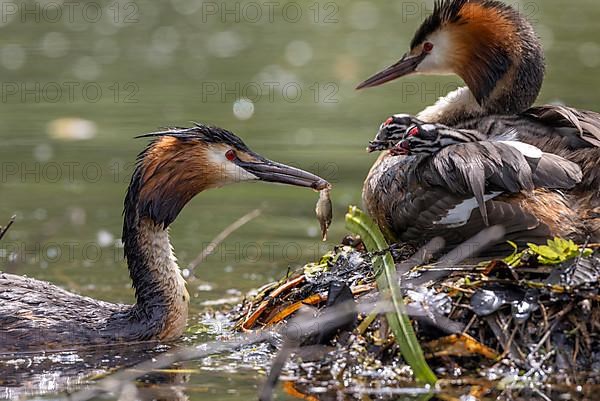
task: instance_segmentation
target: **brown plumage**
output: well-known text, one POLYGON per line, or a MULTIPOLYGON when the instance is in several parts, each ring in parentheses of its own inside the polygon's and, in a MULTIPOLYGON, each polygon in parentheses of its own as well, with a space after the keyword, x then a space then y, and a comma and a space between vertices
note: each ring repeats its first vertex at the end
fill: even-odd
POLYGON ((436 236, 445 238, 448 247, 452 247, 471 237, 489 225, 504 225, 507 238, 523 245, 527 242, 536 242, 552 235, 557 235, 582 240, 586 234, 585 226, 571 198, 556 190, 568 190, 581 181, 581 171, 577 165, 556 155, 544 153, 533 147, 512 140, 457 142, 447 145, 449 138, 426 137, 421 141, 414 132, 413 142, 405 139, 402 146, 407 156, 396 156, 386 153, 380 157, 365 182, 363 200, 369 212, 391 239, 423 243, 436 236))
MULTIPOLYGON (((416 32, 410 46, 410 50, 398 63, 364 81, 359 88, 376 86, 412 73, 430 74, 451 73, 459 75, 468 87, 458 89, 412 118, 404 115, 395 117, 395 123, 387 124, 402 133, 413 123, 440 123, 454 128, 474 130, 479 133, 479 140, 491 139, 514 131, 516 140, 532 145, 547 153, 553 153, 576 164, 582 171, 582 180, 571 189, 558 192, 535 190, 518 202, 549 229, 548 233, 579 238, 589 233, 597 239, 600 235, 600 219, 598 215, 600 204, 600 114, 563 106, 549 105, 531 107, 539 93, 544 76, 544 60, 542 47, 530 23, 510 6, 494 0, 447 0, 436 2, 432 15, 426 18, 416 32), (562 224, 555 224, 550 220, 552 216, 562 224)), ((396 210, 375 199, 384 196, 393 203, 403 202, 409 195, 406 189, 382 188, 395 180, 406 185, 412 173, 411 168, 384 160, 395 157, 386 152, 372 168, 365 183, 363 195, 367 208, 373 211, 388 231, 401 234, 411 229, 411 221, 404 227, 394 223, 396 210), (391 165, 397 166, 393 172, 384 171, 391 165)), ((372 150, 388 150, 388 145, 379 138, 370 145, 372 150)), ((420 182, 413 190, 420 191, 420 186, 428 188, 428 183, 420 182)))
POLYGON ((463 120, 457 123, 454 127, 476 130, 487 137, 493 137, 511 130, 517 130, 519 139, 524 142, 529 143, 547 152, 555 153, 576 163, 582 168, 584 177, 578 190, 594 191, 600 196, 600 125, 600 114, 594 112, 574 109, 569 107, 556 105, 546 105, 533 107, 518 115, 493 115, 463 120))
POLYGON ((147 135, 154 139, 140 155, 125 198, 123 232, 124 247, 130 275, 135 291, 136 305, 112 304, 71 293, 49 283, 0 272, 0 352, 42 349, 64 349, 76 346, 136 341, 166 341, 178 338, 183 333, 186 324, 189 298, 169 240, 168 228, 188 201, 201 191, 231 183, 252 180, 262 180, 312 188, 318 190, 330 187, 326 181, 310 173, 268 160, 253 152, 233 133, 219 128, 197 125, 191 128, 177 128, 147 135))

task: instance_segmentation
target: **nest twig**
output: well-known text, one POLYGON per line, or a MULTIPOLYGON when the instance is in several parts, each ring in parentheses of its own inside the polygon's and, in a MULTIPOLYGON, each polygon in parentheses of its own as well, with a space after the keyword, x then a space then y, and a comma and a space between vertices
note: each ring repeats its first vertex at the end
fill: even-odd
MULTIPOLYGON (((514 269, 501 260, 481 262, 470 260, 455 264, 449 263, 450 258, 444 257, 437 263, 416 265, 404 256, 396 260, 396 266, 402 274, 403 285, 413 282, 420 284, 406 292, 407 309, 430 365, 447 372, 460 368, 464 378, 481 377, 487 369, 505 371, 521 370, 527 374, 517 379, 527 383, 509 384, 517 393, 527 387, 532 392, 541 392, 543 383, 600 383, 600 376, 594 376, 593 367, 600 362, 597 350, 600 346, 600 252, 593 255, 571 259, 553 266, 539 266, 533 257, 514 269), (485 296, 497 297, 498 306, 486 311, 485 296), (436 299, 448 301, 451 308, 443 312, 437 311, 436 299), (484 304, 477 304, 478 297, 484 304)), ((314 266, 301 269, 241 307, 243 312, 238 327, 255 330, 279 327, 306 303, 318 309, 325 307, 328 286, 334 279, 345 281, 358 301, 378 298, 369 257, 359 240, 349 238, 345 246, 336 247, 325 263, 318 263, 323 268, 315 271, 314 266)), ((364 380, 371 380, 370 365, 391 367, 404 364, 394 343, 389 341, 390 331, 381 314, 370 311, 360 317, 355 327, 333 338, 334 351, 317 362, 311 362, 310 376, 321 383, 326 380, 330 371, 340 371, 340 365, 354 366, 344 376, 344 383, 360 383, 364 380), (359 377, 364 373, 368 379, 359 377)), ((298 348, 295 353, 302 361, 288 375, 303 378, 301 367, 308 363, 298 348)), ((484 392, 495 391, 493 381, 477 386, 484 392)), ((291 388, 299 392, 305 383, 309 387, 311 380, 302 379, 291 388)), ((334 382, 340 382, 340 377, 328 377, 334 382)))
POLYGON ((1 227, 0 225, 0 240, 4 237, 7 232, 14 223, 16 218, 16 215, 13 215, 5 227, 1 227))

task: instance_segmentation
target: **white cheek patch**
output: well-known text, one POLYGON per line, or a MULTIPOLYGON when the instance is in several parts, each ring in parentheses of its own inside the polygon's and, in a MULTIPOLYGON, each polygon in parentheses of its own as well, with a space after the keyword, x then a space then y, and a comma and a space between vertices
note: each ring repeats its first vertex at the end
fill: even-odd
POLYGON ((543 156, 543 152, 538 148, 532 145, 517 141, 497 141, 497 142, 506 144, 518 150, 522 155, 531 159, 539 159, 543 156))
POLYGON ((452 52, 451 43, 451 39, 446 31, 437 31, 430 35, 427 41, 433 44, 433 49, 423 60, 414 71, 421 73, 430 74, 454 74, 448 61, 452 52))
POLYGON ((221 151, 212 150, 208 152, 208 157, 211 164, 216 170, 216 172, 219 176, 218 182, 224 185, 226 184, 252 180, 257 180, 258 177, 241 168, 231 161, 227 160, 224 153, 221 151))
MULTIPOLYGON (((452 227, 460 227, 467 223, 473 210, 480 208, 475 197, 473 197, 463 201, 448 211, 445 217, 433 224, 438 225, 444 225, 452 227)), ((493 199, 501 194, 501 192, 493 192, 487 195, 484 195, 484 202, 493 199)))

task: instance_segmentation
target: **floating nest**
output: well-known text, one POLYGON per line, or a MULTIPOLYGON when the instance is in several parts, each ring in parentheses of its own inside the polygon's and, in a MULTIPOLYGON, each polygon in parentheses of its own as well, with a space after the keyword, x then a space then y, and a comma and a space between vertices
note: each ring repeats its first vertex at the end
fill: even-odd
MULTIPOLYGON (((428 259, 408 245, 396 244, 390 248, 400 279, 405 305, 428 363, 439 378, 436 398, 452 400, 470 396, 474 399, 501 397, 508 399, 553 399, 553 394, 562 394, 561 398, 594 399, 600 383, 600 253, 597 245, 578 246, 569 241, 555 239, 542 246, 534 246, 501 259, 464 261, 453 263, 443 257, 436 262, 423 262, 428 259)), ((383 313, 367 313, 357 307, 350 319, 346 318, 334 325, 325 325, 298 340, 282 375, 286 392, 307 399, 328 399, 344 394, 351 398, 397 399, 403 394, 418 394, 411 368, 404 361, 383 313)), ((312 314, 316 324, 326 310, 342 303, 354 305, 381 302, 372 261, 374 254, 368 252, 359 237, 349 236, 318 262, 306 265, 278 282, 266 285, 234 311, 236 328, 241 331, 253 331, 276 327, 299 313, 312 314)), ((290 347, 283 339, 278 348, 290 347)))

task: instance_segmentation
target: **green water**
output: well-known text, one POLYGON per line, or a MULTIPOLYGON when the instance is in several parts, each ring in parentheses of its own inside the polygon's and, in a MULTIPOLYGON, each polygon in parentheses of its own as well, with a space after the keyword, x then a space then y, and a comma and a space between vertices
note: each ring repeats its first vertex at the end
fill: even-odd
MULTIPOLYGON (((343 215, 348 204, 359 204, 362 182, 374 157, 363 150, 380 122, 395 111, 415 113, 461 83, 456 77, 413 77, 379 88, 357 93, 353 88, 365 77, 397 59, 406 49, 413 31, 431 6, 431 2, 322 1, 318 2, 191 1, 121 2, 26 2, 4 3, 0 20, 0 70, 2 75, 0 149, 0 224, 16 213, 17 221, 0 246, 0 269, 51 281, 72 291, 113 302, 132 302, 133 298, 121 249, 114 243, 120 238, 122 202, 133 160, 146 141, 132 137, 170 125, 189 125, 192 120, 226 127, 241 136, 254 150, 266 156, 316 172, 333 183, 334 220, 328 243, 320 243, 314 211, 315 193, 303 189, 263 184, 245 184, 202 193, 192 201, 172 226, 172 240, 182 268, 186 266, 216 234, 239 217, 259 207, 263 214, 229 237, 195 272, 196 279, 190 281, 193 321, 204 308, 202 301, 231 297, 257 287, 295 267, 313 260, 344 236, 343 215), (89 140, 66 140, 50 135, 52 121, 65 118, 87 120, 95 134, 89 140), (234 104, 239 98, 252 99, 253 114, 234 113, 234 104)), ((559 100, 577 107, 597 110, 600 60, 600 7, 592 0, 573 2, 545 1, 515 3, 532 19, 545 44, 548 70, 540 102, 559 100)), ((207 392, 216 400, 253 398, 259 374, 255 369, 242 369, 234 373, 216 370, 190 374, 182 391, 192 399, 202 399, 207 392)))

